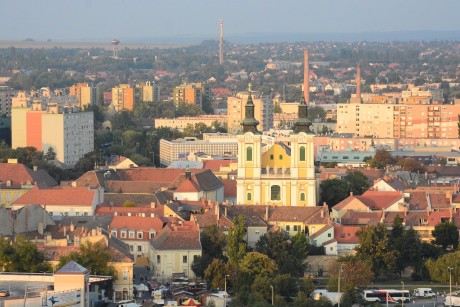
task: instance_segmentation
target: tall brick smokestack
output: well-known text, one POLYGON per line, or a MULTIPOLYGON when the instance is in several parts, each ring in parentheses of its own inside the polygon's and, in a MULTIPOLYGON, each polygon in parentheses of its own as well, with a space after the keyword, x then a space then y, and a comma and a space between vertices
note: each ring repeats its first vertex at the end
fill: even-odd
POLYGON ((361 76, 360 69, 360 65, 359 62, 357 67, 356 84, 356 98, 361 98, 361 88, 360 90, 361 84, 361 76))
POLYGON ((310 102, 309 99, 309 57, 308 50, 305 50, 304 53, 304 95, 307 106, 310 102))

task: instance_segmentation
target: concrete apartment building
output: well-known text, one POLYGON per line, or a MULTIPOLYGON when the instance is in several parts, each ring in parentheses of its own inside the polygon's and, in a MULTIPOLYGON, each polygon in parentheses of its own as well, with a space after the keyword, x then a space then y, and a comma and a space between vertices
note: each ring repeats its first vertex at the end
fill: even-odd
POLYGON ((14 102, 12 112, 12 148, 32 146, 38 150, 46 152, 51 146, 56 153, 56 159, 65 164, 72 166, 76 164, 85 154, 94 150, 94 117, 93 112, 82 112, 79 107, 60 106, 56 103, 44 103, 40 101, 29 103, 25 101, 25 93, 20 93, 20 97, 14 102))
POLYGON ((189 84, 185 84, 177 86, 173 89, 173 101, 176 107, 181 103, 196 105, 202 109, 202 101, 205 90, 204 86, 200 83, 191 83, 189 84))
POLYGON ((200 115, 202 116, 190 117, 185 117, 171 118, 173 119, 167 118, 163 118, 155 119, 154 125, 156 128, 161 127, 166 127, 183 131, 183 129, 187 127, 187 125, 191 124, 193 126, 198 123, 202 123, 208 126, 212 126, 216 122, 220 124, 220 126, 224 126, 227 122, 227 115, 200 115))
POLYGON ((133 88, 128 84, 121 84, 116 87, 112 89, 112 105, 114 106, 115 110, 119 112, 125 109, 128 110, 132 111, 134 106, 134 100, 135 102, 134 95, 134 88, 133 88))
POLYGON ((360 103, 352 103, 360 100, 353 96, 354 100, 347 104, 337 104, 337 133, 353 133, 357 136, 361 137, 394 138, 438 138, 449 139, 458 138, 458 116, 460 113, 460 104, 445 105, 433 103, 429 91, 423 91, 414 90, 410 91, 403 91, 400 98, 383 100, 378 102, 360 103))
POLYGON ((13 97, 18 93, 11 88, 7 86, 0 86, 0 116, 2 115, 11 116, 12 101, 12 97, 13 97))
MULTIPOLYGON (((238 93, 234 96, 229 96, 227 101, 228 123, 228 132, 234 134, 241 132, 241 123, 245 117, 245 105, 250 93, 247 91, 238 93)), ((274 115, 274 105, 271 98, 268 96, 263 96, 257 92, 251 91, 251 94, 254 105, 254 116, 259 122, 257 129, 260 131, 267 131, 273 127, 274 115)))
POLYGON ((77 100, 79 107, 83 109, 86 106, 95 104, 97 99, 97 92, 95 87, 92 87, 87 84, 89 83, 77 83, 69 88, 69 95, 78 97, 77 98, 77 100))
POLYGON ((137 84, 134 89, 135 91, 134 93, 136 102, 152 102, 156 103, 160 101, 161 90, 160 86, 154 84, 153 82, 148 81, 142 84, 137 84))
POLYGON ((174 161, 179 160, 183 160, 191 153, 203 152, 209 155, 228 156, 234 156, 237 154, 238 146, 236 138, 219 138, 215 139, 211 138, 202 140, 198 140, 195 138, 188 138, 173 140, 166 140, 164 139, 160 140, 160 163, 164 166, 169 166, 174 161))

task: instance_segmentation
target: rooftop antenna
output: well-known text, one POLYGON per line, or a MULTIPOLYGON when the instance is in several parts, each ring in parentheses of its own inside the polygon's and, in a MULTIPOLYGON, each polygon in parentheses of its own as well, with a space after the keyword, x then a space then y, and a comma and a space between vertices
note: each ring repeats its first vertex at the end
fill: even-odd
POLYGON ((111 42, 111 43, 113 46, 113 58, 118 58, 118 46, 120 42, 119 40, 115 39, 114 38, 111 42))

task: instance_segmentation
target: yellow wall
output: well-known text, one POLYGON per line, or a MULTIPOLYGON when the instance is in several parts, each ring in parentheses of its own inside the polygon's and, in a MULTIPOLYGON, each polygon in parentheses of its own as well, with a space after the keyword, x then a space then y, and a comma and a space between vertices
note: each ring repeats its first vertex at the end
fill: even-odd
POLYGON ((264 168, 268 166, 271 168, 289 168, 291 164, 291 158, 286 152, 282 146, 278 144, 275 144, 267 151, 262 155, 262 168, 264 168), (280 159, 280 156, 282 156, 282 159, 280 159), (273 157, 273 159, 270 158, 273 157))
POLYGON ((0 205, 5 204, 7 206, 11 205, 14 201, 26 193, 29 189, 0 189, 0 205))
POLYGON ((26 130, 26 114, 29 108, 12 108, 12 120, 11 124, 12 136, 12 148, 15 149, 19 147, 27 147, 26 130))

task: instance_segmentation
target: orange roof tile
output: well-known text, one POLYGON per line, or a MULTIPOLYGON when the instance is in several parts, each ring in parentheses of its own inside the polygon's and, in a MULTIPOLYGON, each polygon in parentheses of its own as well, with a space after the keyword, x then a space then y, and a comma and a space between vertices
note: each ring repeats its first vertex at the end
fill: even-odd
POLYGON ((339 243, 359 243, 359 239, 356 236, 356 232, 357 232, 362 228, 359 226, 345 226, 337 224, 334 224, 334 239, 339 243))
POLYGON ((229 167, 231 163, 234 163, 238 161, 234 160, 206 160, 204 161, 203 162, 203 169, 208 169, 214 172, 216 172, 220 171, 222 167, 229 167))
POLYGON ((403 198, 402 192, 398 191, 368 191, 361 195, 356 197, 372 210, 380 210, 385 209, 397 202, 399 200, 403 198))
POLYGON ((0 163, 0 182, 2 182, 1 188, 19 188, 23 185, 37 185, 42 188, 50 187, 58 184, 46 171, 42 170, 33 171, 23 164, 17 163, 0 163), (6 185, 8 181, 12 182, 10 187, 6 185))
POLYGON ((165 221, 159 217, 153 217, 127 216, 115 216, 110 224, 110 229, 133 229, 145 231, 149 231, 150 229, 154 229, 158 232, 164 227, 165 221))
POLYGON ((236 198, 237 190, 236 180, 224 179, 220 181, 222 181, 224 185, 224 195, 225 197, 229 197, 236 198))
POLYGON ((174 192, 185 193, 196 193, 200 191, 201 191, 201 189, 197 183, 193 180, 187 179, 183 181, 182 182, 177 188, 174 192))
POLYGON ((96 191, 81 187, 59 187, 47 189, 40 189, 36 187, 28 191, 13 203, 16 205, 30 205, 37 204, 49 206, 57 205, 70 206, 92 206, 96 191))

